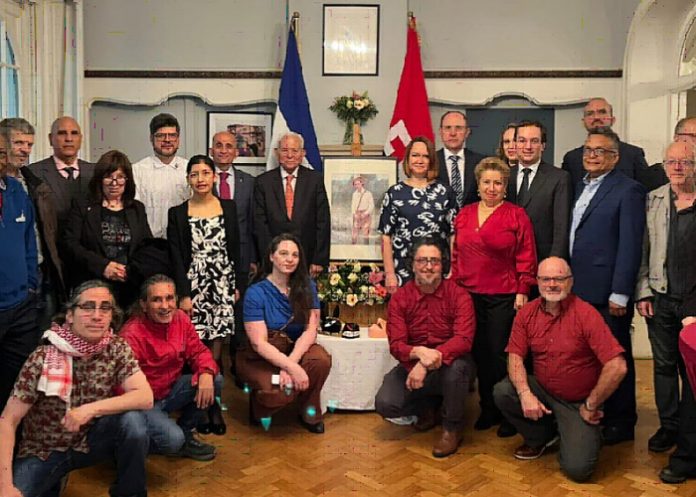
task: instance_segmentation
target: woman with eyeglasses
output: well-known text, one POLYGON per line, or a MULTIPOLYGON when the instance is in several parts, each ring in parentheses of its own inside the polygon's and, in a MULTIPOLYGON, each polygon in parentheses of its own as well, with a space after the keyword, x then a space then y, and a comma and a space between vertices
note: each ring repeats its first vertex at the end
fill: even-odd
POLYGON ((452 278, 470 292, 473 300, 477 325, 472 352, 477 368, 481 413, 474 426, 475 430, 484 430, 503 422, 498 430, 498 437, 512 436, 517 432, 512 425, 504 421, 493 399, 493 386, 507 375, 507 358, 505 352, 515 314, 527 301, 530 289, 536 282, 537 259, 532 224, 524 209, 505 200, 510 171, 509 166, 497 157, 487 157, 476 166, 475 173, 480 201, 463 207, 454 221, 454 240, 452 254, 452 278))
MULTIPOLYGON (((434 145, 429 139, 423 136, 417 136, 406 147, 403 164, 403 169, 407 179, 390 187, 383 198, 378 229, 382 235, 382 253, 386 278, 385 285, 389 292, 393 293, 413 277, 407 260, 411 245, 416 239, 431 236, 441 241, 444 247, 449 247, 453 230, 452 224, 457 208, 457 201, 452 189, 437 181, 439 174, 439 167, 434 145)), ((444 268, 445 273, 450 269, 444 268)))
MULTIPOLYGON (((212 160, 204 155, 194 155, 187 164, 187 181, 193 192, 190 200, 169 209, 167 233, 180 308, 189 315, 202 341, 211 349, 214 358, 222 371, 222 346, 224 338, 235 333, 234 324, 234 304, 237 298, 236 283, 240 278, 240 237, 236 205, 233 200, 220 199, 213 194, 213 187, 216 180, 215 166, 212 160)), ((210 422, 203 422, 198 428, 199 432, 223 435, 226 430, 219 403, 215 402, 208 412, 210 422)))
POLYGON ((67 257, 70 278, 73 287, 85 281, 96 278, 106 280, 111 284, 119 306, 125 308, 134 302, 140 281, 134 281, 133 271, 129 270, 130 259, 143 241, 152 236, 143 204, 135 199, 135 187, 131 164, 127 156, 120 151, 114 150, 103 154, 97 162, 94 174, 89 184, 89 196, 85 199, 74 199, 63 236, 62 245, 67 257))

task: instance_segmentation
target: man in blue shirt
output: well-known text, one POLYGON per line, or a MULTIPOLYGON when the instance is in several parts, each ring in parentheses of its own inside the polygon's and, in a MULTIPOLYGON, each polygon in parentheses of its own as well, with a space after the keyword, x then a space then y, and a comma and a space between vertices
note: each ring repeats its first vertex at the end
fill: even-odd
POLYGON ((38 344, 39 332, 36 322, 35 295, 37 283, 37 244, 34 226, 34 212, 31 200, 19 181, 6 175, 9 137, 9 129, 4 127, 0 129, 0 238, 2 245, 0 252, 0 409, 5 406, 11 392, 15 380, 25 360, 38 344))

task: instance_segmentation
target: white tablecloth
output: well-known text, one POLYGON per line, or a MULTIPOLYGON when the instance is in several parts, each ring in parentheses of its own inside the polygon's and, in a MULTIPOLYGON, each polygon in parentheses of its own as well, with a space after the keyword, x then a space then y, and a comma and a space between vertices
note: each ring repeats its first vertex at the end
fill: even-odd
POLYGON ((389 353, 387 338, 369 338, 367 328, 361 328, 361 337, 356 339, 345 339, 338 336, 330 336, 319 334, 317 342, 325 348, 332 356, 332 368, 321 393, 322 410, 326 411, 327 407, 333 409, 374 410, 374 398, 383 381, 383 376, 398 363, 389 353))

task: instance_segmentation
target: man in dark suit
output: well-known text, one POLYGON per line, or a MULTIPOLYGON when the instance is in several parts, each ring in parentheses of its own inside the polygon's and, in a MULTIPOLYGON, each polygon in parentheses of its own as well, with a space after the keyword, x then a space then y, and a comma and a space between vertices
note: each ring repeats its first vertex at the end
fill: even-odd
POLYGON ((437 151, 439 166, 439 181, 445 185, 451 187, 457 196, 458 207, 478 201, 476 181, 474 175, 474 168, 485 156, 470 150, 464 147, 465 142, 471 132, 466 116, 462 112, 456 111, 449 111, 442 115, 440 122, 440 136, 444 146, 437 151))
POLYGON ((571 194, 572 190, 569 173, 542 161, 541 157, 546 145, 546 128, 538 121, 523 121, 518 126, 516 134, 518 165, 511 168, 507 198, 512 202, 524 207, 533 224, 538 260, 540 261, 552 256, 568 259, 568 238, 570 218, 571 194))
POLYGON ((232 361, 231 372, 236 373, 235 362, 235 355, 237 348, 244 336, 243 313, 243 306, 244 294, 250 278, 256 274, 258 258, 253 233, 253 203, 254 177, 234 167, 233 163, 237 156, 236 137, 228 131, 222 131, 214 134, 209 152, 215 164, 218 177, 214 187, 215 195, 223 199, 232 199, 236 202, 240 237, 240 252, 241 280, 236 282, 236 288, 240 293, 240 297, 235 306, 235 333, 230 342, 230 356, 232 361))
POLYGON ((254 192, 254 223, 259 254, 265 254, 272 238, 279 234, 287 232, 295 234, 299 237, 308 262, 310 275, 315 278, 329 262, 330 236, 330 212, 322 175, 305 167, 299 167, 305 157, 304 140, 300 134, 290 132, 282 137, 276 150, 280 167, 262 174, 256 178, 254 192))
MULTIPOLYGON (((649 168, 642 148, 620 141, 618 153, 619 160, 615 168, 618 171, 648 187, 651 182, 652 172, 649 168)), ((586 105, 583 112, 582 122, 589 133, 601 128, 611 129, 616 119, 611 105, 603 98, 593 98, 586 105)), ((585 174, 583 167, 583 145, 566 153, 563 159, 562 168, 570 173, 573 189, 581 188, 578 184, 583 178, 585 174)))
POLYGON ((605 403, 603 435, 606 445, 634 439, 634 427, 637 420, 635 392, 635 370, 632 355, 630 328, 633 315, 632 296, 635 290, 645 224, 645 190, 643 186, 616 170, 620 152, 619 139, 613 132, 604 129, 589 133, 583 149, 584 168, 588 174, 579 185, 573 210, 570 234, 571 271, 575 275, 574 293, 591 304, 598 310, 625 351, 628 373, 616 391, 605 403))
POLYGON ((53 122, 49 136, 49 140, 53 149, 53 155, 45 159, 30 165, 29 169, 45 183, 51 189, 58 222, 59 232, 64 227, 73 198, 85 198, 88 194, 88 185, 94 173, 94 164, 78 159, 78 155, 82 141, 82 134, 79 124, 71 117, 63 116, 53 122))

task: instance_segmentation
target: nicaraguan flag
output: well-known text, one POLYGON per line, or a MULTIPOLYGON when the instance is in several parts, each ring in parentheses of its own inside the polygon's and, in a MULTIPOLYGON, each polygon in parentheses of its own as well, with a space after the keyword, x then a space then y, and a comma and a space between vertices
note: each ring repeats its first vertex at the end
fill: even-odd
POLYGON ((303 165, 318 171, 322 171, 323 167, 313 123, 299 56, 295 34, 291 27, 288 37, 286 56, 280 86, 278 105, 274 120, 271 144, 273 152, 269 154, 267 169, 272 169, 278 166, 278 161, 275 152, 280 137, 289 131, 301 134, 304 139, 306 154, 303 165))

